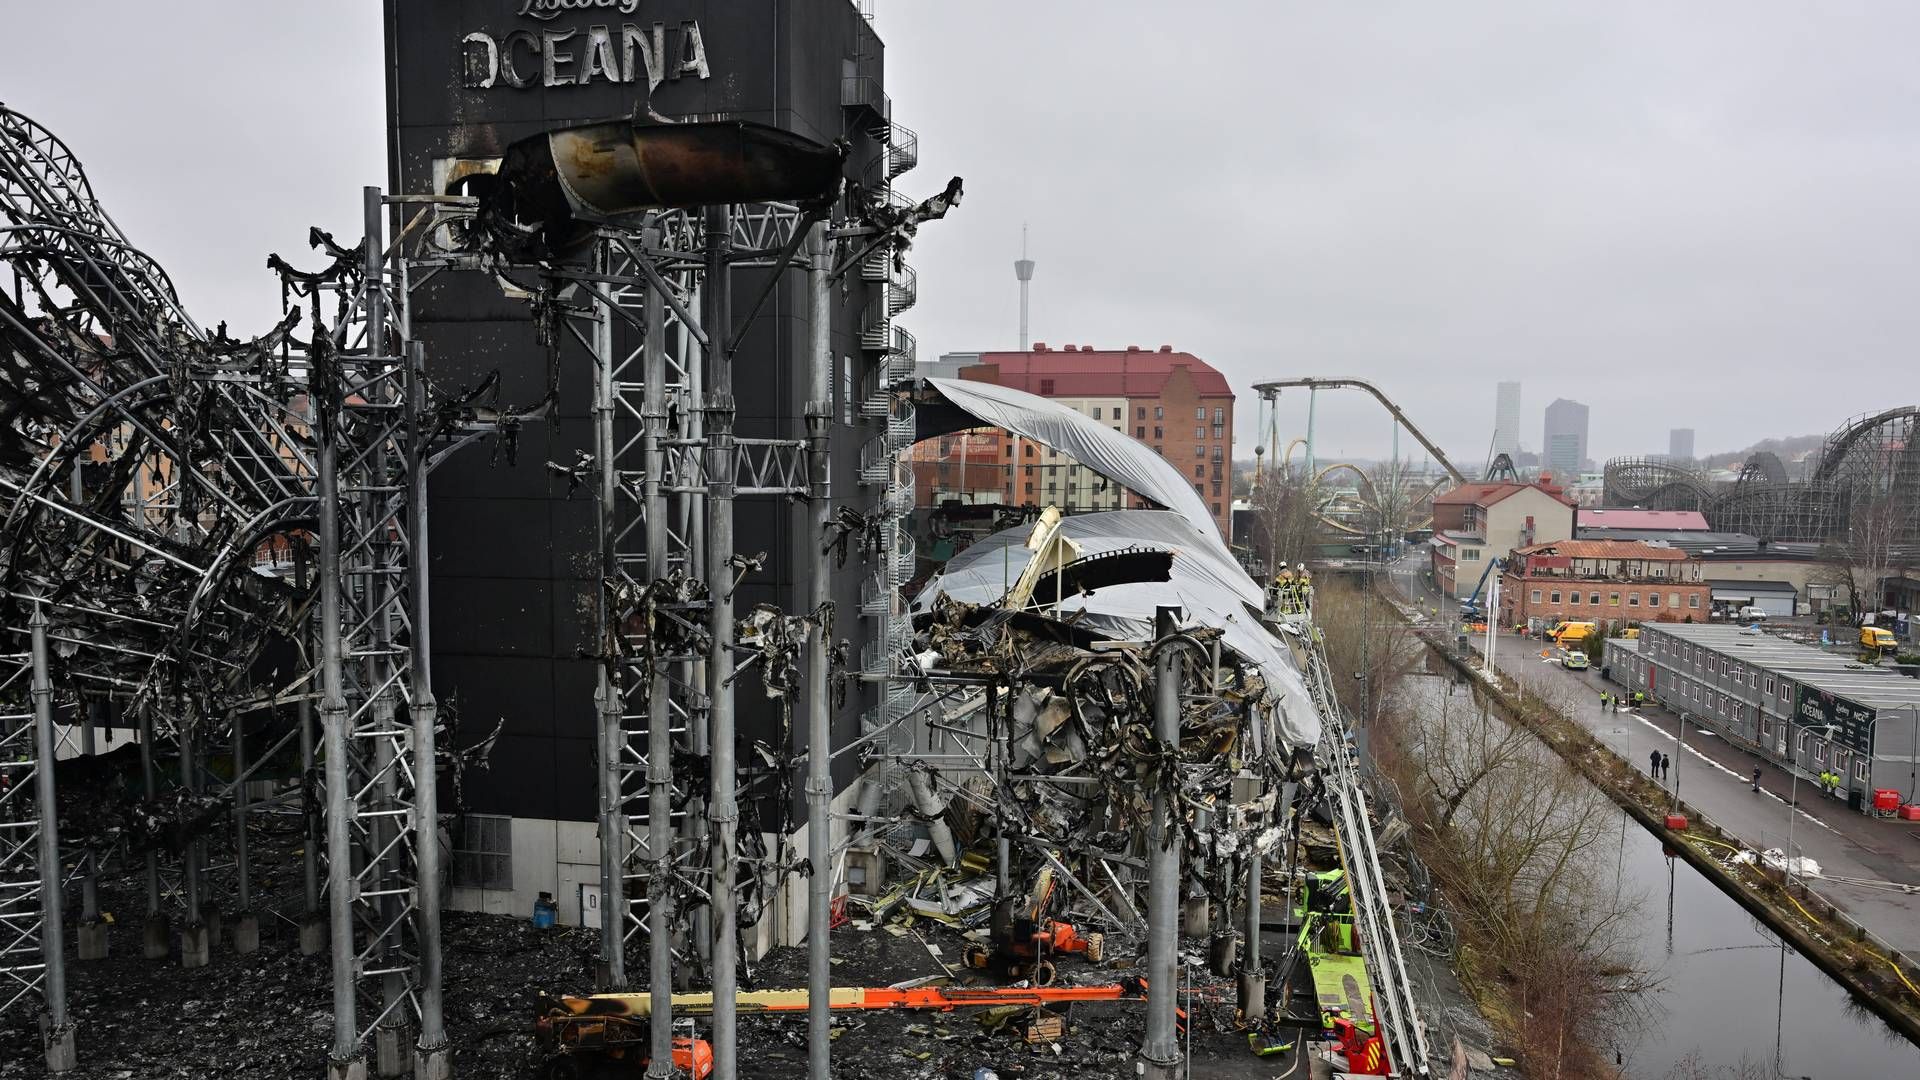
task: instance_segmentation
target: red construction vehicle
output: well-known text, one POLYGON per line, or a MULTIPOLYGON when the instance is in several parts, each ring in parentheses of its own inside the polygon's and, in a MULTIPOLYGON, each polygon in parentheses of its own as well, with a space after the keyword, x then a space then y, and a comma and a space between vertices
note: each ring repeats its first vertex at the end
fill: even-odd
POLYGON ((1055 891, 1051 868, 1043 869, 1035 885, 1032 904, 1024 910, 1017 910, 1010 900, 995 907, 990 923, 988 947, 971 946, 965 955, 968 967, 992 971, 1012 979, 1027 979, 1040 986, 1051 985, 1056 971, 1050 957, 1056 954, 1081 954, 1097 964, 1103 956, 1103 936, 1096 932, 1080 933, 1073 925, 1045 917, 1055 891))

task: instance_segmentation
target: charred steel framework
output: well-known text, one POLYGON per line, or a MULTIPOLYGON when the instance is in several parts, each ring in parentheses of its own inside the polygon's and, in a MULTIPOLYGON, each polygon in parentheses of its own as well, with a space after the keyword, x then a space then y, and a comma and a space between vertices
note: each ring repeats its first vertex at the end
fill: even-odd
MULTIPOLYGON (((595 383, 596 451, 587 465, 596 482, 601 544, 599 733, 602 804, 605 981, 623 984, 628 939, 647 936, 655 994, 666 995, 676 962, 705 969, 714 987, 716 1075, 733 1075, 739 868, 759 883, 809 865, 814 980, 826 987, 826 924, 831 896, 829 712, 831 605, 816 573, 813 612, 797 619, 766 609, 736 621, 732 592, 760 563, 733 550, 733 499, 758 495, 794 498, 812 551, 828 550, 831 369, 829 289, 847 272, 880 286, 858 329, 863 350, 877 357, 859 409, 882 429, 863 451, 859 481, 882 489, 882 511, 860 522, 878 568, 861 606, 881 627, 862 674, 881 687, 871 726, 906 715, 893 678, 905 633, 898 591, 912 565, 897 519, 911 501, 896 454, 912 441, 912 412, 897 390, 912 369, 912 337, 891 321, 915 300, 914 274, 902 257, 918 225, 958 203, 959 185, 919 205, 894 193, 891 182, 918 159, 913 133, 854 101, 855 122, 874 123, 880 153, 840 221, 822 222, 834 203, 715 205, 592 227, 587 258, 522 264, 485 240, 480 197, 365 195, 365 239, 351 249, 314 230, 328 265, 308 272, 272 257, 287 302, 283 322, 254 343, 203 332, 181 310, 163 273, 118 233, 63 144, 23 116, 0 108, 0 252, 15 286, 0 302, 0 376, 8 385, 0 481, 7 494, 5 702, 0 981, 7 1005, 38 997, 49 1011, 48 1063, 72 1067, 59 948, 61 897, 51 750, 54 711, 108 701, 138 716, 149 799, 156 739, 180 745, 184 821, 237 794, 253 771, 237 768, 222 790, 199 798, 208 747, 231 745, 244 761, 250 718, 293 708, 297 720, 256 762, 295 742, 325 811, 324 878, 308 844, 307 903, 325 905, 334 976, 333 1076, 364 1075, 368 1042, 382 1076, 406 1071, 405 1033, 416 1029, 415 1074, 450 1074, 440 1001, 437 707, 430 690, 425 477, 457 447, 543 417, 552 401, 562 334, 587 347, 595 383), (446 395, 433 386, 411 332, 411 293, 439 273, 466 270, 539 281, 525 290, 549 347, 548 397, 524 409, 479 403, 488 387, 446 395), (740 854, 733 698, 738 653, 790 713, 798 642, 806 651, 812 861, 740 854), (784 269, 806 268, 814 325, 805 439, 734 437, 731 356, 784 269), (252 661, 273 640, 298 650, 298 670, 265 682, 252 661), (705 793, 673 821, 672 803, 702 787, 673 772, 676 750, 708 764, 705 793), (773 269, 734 329, 732 270, 773 269), (638 327, 638 350, 614 351, 615 319, 638 327)), ((184 852, 185 963, 204 962, 200 840, 184 852)), ((809 1032, 813 1073, 827 1075, 825 1008, 809 1032)), ((670 1010, 656 1011, 656 1075, 669 1071, 670 1010)), ((245 798, 235 798, 236 846, 246 896, 245 798)), ((148 848, 149 907, 161 915, 158 869, 148 848)))

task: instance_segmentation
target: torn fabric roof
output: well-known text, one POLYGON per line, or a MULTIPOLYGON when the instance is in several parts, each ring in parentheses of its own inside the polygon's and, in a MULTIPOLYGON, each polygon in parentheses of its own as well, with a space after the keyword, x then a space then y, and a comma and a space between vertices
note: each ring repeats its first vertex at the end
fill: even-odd
MULTIPOLYGON (((1191 519, 1178 512, 1154 510, 1120 510, 1064 517, 1060 532, 1080 545, 1088 558, 1129 549, 1152 549, 1171 553, 1170 579, 1107 585, 1087 595, 1066 595, 1059 601, 1062 614, 1084 611, 1076 625, 1116 639, 1143 640, 1152 637, 1155 607, 1176 605, 1183 610, 1183 626, 1221 627, 1225 645, 1261 669, 1273 694, 1273 731, 1289 747, 1314 745, 1322 727, 1309 692, 1288 651, 1259 620, 1264 594, 1222 545, 1204 515, 1191 519)), ((941 594, 969 604, 988 605, 998 602, 1022 573, 1033 553, 1024 544, 1031 527, 1023 525, 988 536, 951 559, 913 601, 912 614, 928 612, 941 594)), ((1034 602, 1044 604, 1052 598, 1036 594, 1034 602)))
POLYGON ((924 381, 956 407, 986 424, 1040 443, 1070 457, 1104 477, 1195 522, 1206 522, 1205 531, 1215 544, 1225 546, 1207 504, 1175 467, 1144 444, 1054 401, 997 384, 968 380, 929 378, 924 381))

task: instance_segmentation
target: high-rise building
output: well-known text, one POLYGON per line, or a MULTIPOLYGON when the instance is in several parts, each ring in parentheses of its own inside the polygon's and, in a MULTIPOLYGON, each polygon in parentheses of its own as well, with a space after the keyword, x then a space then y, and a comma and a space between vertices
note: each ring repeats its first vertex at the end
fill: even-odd
POLYGON ((1677 463, 1690 461, 1694 458, 1695 435, 1694 428, 1676 428, 1670 430, 1669 458, 1677 463))
POLYGON ((1557 399, 1546 408, 1542 449, 1544 466, 1557 478, 1566 477, 1570 480, 1578 475, 1587 456, 1589 424, 1589 408, 1585 404, 1566 399, 1557 399))
MULTIPOLYGON (((1210 509, 1223 535, 1230 535, 1232 434, 1234 395, 1223 374, 1203 360, 1163 344, 1156 352, 1135 346, 1105 350, 1073 345, 1055 348, 1036 342, 1031 351, 946 354, 936 364, 971 361, 958 372, 961 378, 990 382, 1052 399, 1152 447, 1185 476, 1210 509)), ((999 460, 991 472, 994 493, 1006 505, 1057 505, 1070 513, 1149 505, 1082 465, 1042 445, 994 431, 993 453, 984 455, 979 441, 959 438, 921 443, 913 452, 916 497, 923 506, 949 499, 983 502, 984 458, 999 460)), ((921 364, 923 375, 935 365, 921 364)))
POLYGON ((1504 381, 1497 383, 1495 432, 1493 450, 1496 456, 1500 454, 1515 455, 1519 448, 1519 429, 1521 410, 1521 383, 1517 381, 1504 381))

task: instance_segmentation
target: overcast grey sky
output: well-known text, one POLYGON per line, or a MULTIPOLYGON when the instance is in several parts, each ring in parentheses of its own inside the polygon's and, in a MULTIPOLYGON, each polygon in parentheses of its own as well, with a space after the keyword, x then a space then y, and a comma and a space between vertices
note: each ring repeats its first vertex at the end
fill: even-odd
MULTIPOLYGON (((1107 346, 1174 344, 1219 365, 1242 391, 1240 455, 1251 453, 1252 381, 1291 374, 1354 374, 1376 380, 1457 457, 1477 461, 1491 438, 1495 381, 1524 381, 1523 444, 1538 449, 1542 409, 1557 396, 1591 405, 1593 457, 1665 450, 1668 427, 1694 426, 1702 453, 1836 427, 1845 417, 1920 397, 1914 286, 1920 225, 1920 6, 1909 2, 1367 3, 878 0, 896 119, 922 134, 922 165, 900 183, 916 195, 964 174, 969 198, 915 248, 921 303, 906 318, 926 353, 1014 346, 1018 299, 1011 268, 1024 221, 1032 226, 1035 338, 1107 346)), ((384 181, 378 3, 7 2, 0 21, 9 45, 0 98, 55 129, 86 162, 101 197, 132 238, 168 266, 197 317, 255 332, 279 309, 264 253, 299 249, 309 222, 354 235, 359 186, 384 181)), ((1320 456, 1384 454, 1391 424, 1369 400, 1330 393, 1319 403, 1320 456)), ((1282 415, 1290 434, 1305 423, 1297 400, 1282 415)))

